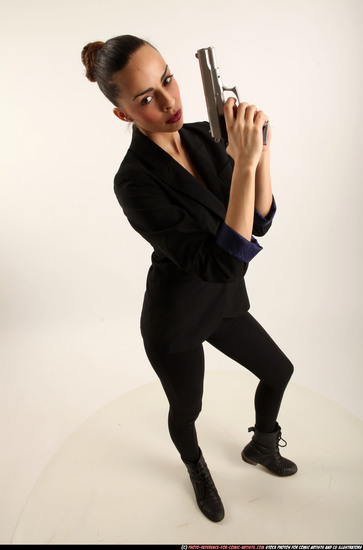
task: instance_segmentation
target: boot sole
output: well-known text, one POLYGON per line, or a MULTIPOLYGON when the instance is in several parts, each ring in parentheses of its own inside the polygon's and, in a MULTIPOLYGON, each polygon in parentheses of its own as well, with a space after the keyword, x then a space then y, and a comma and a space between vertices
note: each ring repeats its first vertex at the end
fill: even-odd
POLYGON ((270 473, 278 477, 288 477, 297 473, 298 470, 289 474, 285 474, 285 475, 278 474, 264 465, 260 463, 253 461, 250 459, 242 452, 241 455, 242 459, 247 463, 254 466, 259 465, 261 466, 270 473))
POLYGON ((246 463, 256 466, 258 463, 246 457, 246 455, 242 452, 241 454, 242 458, 246 463))

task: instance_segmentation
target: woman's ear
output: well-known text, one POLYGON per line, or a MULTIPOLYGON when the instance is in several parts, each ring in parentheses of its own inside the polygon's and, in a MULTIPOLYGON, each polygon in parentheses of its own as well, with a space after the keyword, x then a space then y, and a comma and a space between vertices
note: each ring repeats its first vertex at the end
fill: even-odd
POLYGON ((120 120, 127 122, 132 122, 133 120, 125 113, 118 108, 114 107, 113 112, 120 120))

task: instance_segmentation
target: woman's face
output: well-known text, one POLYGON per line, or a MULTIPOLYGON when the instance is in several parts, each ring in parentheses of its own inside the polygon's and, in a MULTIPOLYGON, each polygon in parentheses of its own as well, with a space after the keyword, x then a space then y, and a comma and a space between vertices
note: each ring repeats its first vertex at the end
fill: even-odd
POLYGON ((133 54, 128 63, 115 77, 120 86, 121 94, 119 101, 119 108, 114 108, 114 113, 123 120, 134 123, 143 133, 150 136, 154 133, 179 131, 183 124, 183 116, 181 99, 178 85, 166 63, 158 51, 149 45, 144 45, 133 54))

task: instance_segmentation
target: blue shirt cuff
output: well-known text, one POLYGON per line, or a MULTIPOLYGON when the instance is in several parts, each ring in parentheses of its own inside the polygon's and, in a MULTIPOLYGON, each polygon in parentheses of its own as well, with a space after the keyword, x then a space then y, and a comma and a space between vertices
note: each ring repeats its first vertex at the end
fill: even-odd
POLYGON ((216 237, 216 241, 219 246, 228 253, 243 262, 248 263, 263 249, 252 235, 251 241, 248 240, 228 226, 223 221, 218 231, 216 237))
POLYGON ((276 203, 274 197, 272 197, 272 204, 269 212, 266 216, 266 217, 262 216, 255 208, 254 215, 254 224, 258 225, 263 227, 271 223, 276 213, 277 207, 276 208, 276 203))

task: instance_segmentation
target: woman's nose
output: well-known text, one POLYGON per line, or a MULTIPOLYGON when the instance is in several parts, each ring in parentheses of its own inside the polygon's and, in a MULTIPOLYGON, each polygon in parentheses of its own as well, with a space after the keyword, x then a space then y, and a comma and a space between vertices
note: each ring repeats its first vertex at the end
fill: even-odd
POLYGON ((171 109, 172 109, 175 104, 175 101, 172 96, 164 92, 160 100, 161 102, 161 106, 163 111, 167 111, 171 109))

